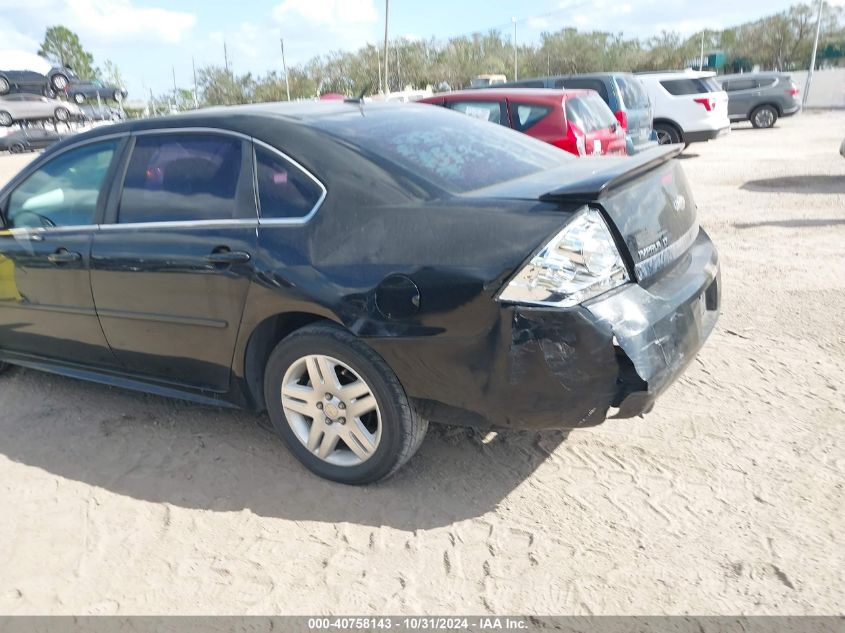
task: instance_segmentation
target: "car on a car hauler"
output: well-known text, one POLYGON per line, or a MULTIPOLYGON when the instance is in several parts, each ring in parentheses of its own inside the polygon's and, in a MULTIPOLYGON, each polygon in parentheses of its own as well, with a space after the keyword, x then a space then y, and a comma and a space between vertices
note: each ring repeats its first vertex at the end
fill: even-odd
POLYGON ((601 423, 609 414, 624 418, 643 414, 692 360, 714 326, 719 308, 719 271, 716 250, 696 219, 696 208, 674 148, 656 148, 628 158, 574 158, 526 135, 432 106, 305 102, 223 108, 118 124, 72 137, 49 149, 0 190, 3 229, 0 233, 0 361, 204 403, 267 409, 273 425, 295 455, 315 473, 343 483, 366 483, 386 477, 407 461, 421 443, 429 421, 523 429, 586 427, 601 423))

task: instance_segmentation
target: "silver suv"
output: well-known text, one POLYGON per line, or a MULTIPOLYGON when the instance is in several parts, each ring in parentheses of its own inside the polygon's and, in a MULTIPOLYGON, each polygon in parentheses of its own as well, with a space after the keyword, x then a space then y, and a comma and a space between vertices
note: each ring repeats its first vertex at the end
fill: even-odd
POLYGON ((793 115, 801 110, 800 91, 789 75, 773 72, 768 73, 751 73, 717 76, 716 80, 729 95, 729 117, 731 121, 739 121, 750 120, 754 128, 771 128, 779 117, 793 115))

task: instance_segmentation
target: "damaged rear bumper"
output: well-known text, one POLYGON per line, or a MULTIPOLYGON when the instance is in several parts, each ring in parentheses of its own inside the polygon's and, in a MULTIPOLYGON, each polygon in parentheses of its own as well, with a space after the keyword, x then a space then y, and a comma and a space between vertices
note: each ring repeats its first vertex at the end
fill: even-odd
POLYGON ((501 306, 495 324, 478 337, 467 338, 383 339, 371 342, 393 368, 422 415, 433 421, 470 426, 527 429, 574 428, 598 425, 608 417, 632 417, 650 411, 656 398, 681 374, 714 329, 720 305, 720 283, 717 251, 703 229, 691 247, 671 266, 645 285, 630 283, 573 309, 501 306))
POLYGON ((612 417, 632 417, 648 412, 656 399, 682 373, 714 329, 720 305, 720 279, 717 251, 703 229, 694 244, 674 266, 649 285, 630 284, 572 310, 514 308, 514 331, 508 385, 502 385, 503 393, 513 392, 515 383, 534 392, 534 408, 521 398, 510 399, 520 407, 504 405, 507 416, 497 422, 510 426, 574 428, 599 424, 606 418, 611 407, 617 409, 612 417))

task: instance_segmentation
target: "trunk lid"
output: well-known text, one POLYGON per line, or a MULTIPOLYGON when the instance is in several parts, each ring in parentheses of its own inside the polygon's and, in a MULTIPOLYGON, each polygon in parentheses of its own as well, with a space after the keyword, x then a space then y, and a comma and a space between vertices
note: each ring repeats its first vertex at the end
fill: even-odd
POLYGON ((685 175, 679 163, 672 159, 680 152, 680 148, 657 147, 627 158, 580 159, 562 167, 466 194, 484 197, 530 199, 561 204, 561 209, 571 210, 574 203, 590 203, 601 207, 615 229, 634 265, 637 281, 646 281, 668 267, 686 252, 696 239, 699 231, 695 204, 685 175))

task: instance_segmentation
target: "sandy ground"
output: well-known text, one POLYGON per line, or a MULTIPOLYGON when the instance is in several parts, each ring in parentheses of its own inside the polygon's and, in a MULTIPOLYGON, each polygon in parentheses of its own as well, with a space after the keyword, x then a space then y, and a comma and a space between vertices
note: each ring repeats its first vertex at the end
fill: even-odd
MULTIPOLYGON (((717 330, 693 366, 645 419, 606 422, 602 427, 565 434, 508 434, 486 439, 459 429, 433 428, 416 458, 391 481, 358 490, 331 484, 308 474, 253 415, 201 407, 18 369, 0 378, 0 613, 230 613, 388 613, 767 614, 844 613, 845 562, 843 485, 845 466, 845 162, 837 152, 845 130, 845 112, 807 113, 763 132, 739 125, 728 138, 690 148, 683 161, 697 197, 702 222, 721 249, 725 308, 717 330)), ((1 157, 0 179, 5 180, 27 159, 1 157)))

